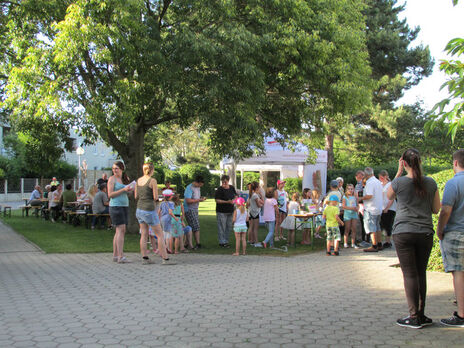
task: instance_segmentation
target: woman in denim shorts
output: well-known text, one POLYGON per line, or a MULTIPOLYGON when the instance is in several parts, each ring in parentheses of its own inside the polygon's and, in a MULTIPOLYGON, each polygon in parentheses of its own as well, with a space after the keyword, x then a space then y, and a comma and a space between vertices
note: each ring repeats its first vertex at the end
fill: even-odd
POLYGON ((130 261, 123 255, 124 239, 127 223, 128 225, 129 204, 128 193, 133 191, 133 187, 129 183, 130 181, 127 175, 124 171, 126 166, 120 161, 116 161, 112 167, 113 175, 109 178, 107 187, 108 191, 108 196, 110 200, 109 209, 112 225, 115 226, 115 235, 113 241, 113 262, 126 263, 130 261))
POLYGON ((140 242, 140 246, 142 257, 142 264, 155 263, 148 258, 147 242, 150 225, 157 238, 158 244, 158 249, 163 260, 162 264, 174 264, 168 260, 163 233, 160 226, 160 222, 158 214, 156 210, 156 203, 158 200, 158 189, 156 179, 152 178, 154 171, 154 166, 150 163, 145 163, 143 166, 143 171, 144 175, 137 180, 135 191, 135 198, 137 201, 137 205, 136 216, 140 225, 141 235, 140 242))

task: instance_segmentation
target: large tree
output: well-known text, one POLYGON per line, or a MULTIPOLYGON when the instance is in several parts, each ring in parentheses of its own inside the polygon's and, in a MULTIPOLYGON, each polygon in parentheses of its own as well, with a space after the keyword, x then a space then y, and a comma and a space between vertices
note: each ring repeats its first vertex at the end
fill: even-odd
POLYGON ((358 149, 369 152, 368 157, 377 155, 370 145, 375 139, 381 144, 395 137, 395 129, 398 119, 403 117, 405 110, 394 105, 401 98, 405 90, 419 83, 422 78, 428 76, 432 71, 433 62, 428 47, 411 45, 416 38, 421 28, 410 28, 405 19, 400 20, 398 16, 404 9, 405 5, 397 5, 397 0, 368 0, 368 5, 363 11, 366 21, 366 27, 367 45, 372 73, 372 104, 363 111, 365 112, 339 115, 339 122, 323 118, 322 124, 313 131, 313 145, 323 146, 328 151, 329 163, 329 168, 333 168, 334 152, 333 146, 335 137, 339 137, 344 143, 347 148, 358 149))
POLYGON ((68 123, 78 127, 88 138, 99 136, 116 150, 125 162, 131 177, 139 176, 142 166, 146 131, 169 121, 184 127, 197 120, 200 130, 209 129, 212 149, 219 154, 237 156, 250 154, 252 150, 262 148, 263 137, 274 132, 285 138, 297 132, 304 120, 309 121, 321 104, 333 114, 356 112, 366 100, 365 83, 369 72, 364 40, 361 0, 273 1, 198 1, 87 0, 69 1, 45 0, 19 0, 8 7, 9 47, 15 52, 15 62, 8 71, 7 105, 12 111, 12 118, 31 117, 53 119, 57 124, 68 123))

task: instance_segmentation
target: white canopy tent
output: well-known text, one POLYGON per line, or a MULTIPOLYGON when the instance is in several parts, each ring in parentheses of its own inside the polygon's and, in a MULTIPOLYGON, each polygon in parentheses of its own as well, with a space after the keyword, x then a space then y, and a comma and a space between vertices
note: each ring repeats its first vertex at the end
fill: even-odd
POLYGON ((322 193, 326 193, 327 163, 327 152, 323 150, 316 150, 317 154, 317 159, 315 164, 305 164, 309 152, 305 146, 300 145, 293 151, 287 148, 282 147, 282 145, 273 139, 267 139, 265 146, 265 154, 260 156, 255 156, 235 162, 228 159, 223 160, 222 164, 223 170, 227 169, 233 184, 236 184, 236 170, 241 172, 241 186, 243 189, 243 175, 245 171, 252 171, 260 173, 260 184, 267 187, 267 176, 268 172, 279 172, 281 181, 286 178, 297 177, 303 178, 303 188, 313 188, 318 187, 322 193))

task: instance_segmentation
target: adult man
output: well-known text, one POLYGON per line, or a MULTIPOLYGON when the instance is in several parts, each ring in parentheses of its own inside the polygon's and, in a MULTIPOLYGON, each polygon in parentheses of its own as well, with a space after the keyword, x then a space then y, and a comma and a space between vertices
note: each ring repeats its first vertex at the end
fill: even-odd
POLYGON ((67 184, 65 188, 66 188, 61 197, 60 202, 62 205, 63 209, 68 208, 70 208, 75 207, 69 204, 69 202, 75 202, 77 201, 77 197, 75 192, 72 190, 72 186, 71 184, 67 184))
POLYGON ((464 327, 464 189, 464 149, 460 149, 453 154, 453 169, 455 173, 454 177, 446 183, 443 194, 441 211, 439 217, 438 224, 436 232, 440 242, 445 272, 451 272, 453 276, 453 282, 458 308, 457 312, 454 312, 452 317, 440 320, 441 323, 448 326, 460 327, 464 327))
POLYGON ((230 247, 229 242, 229 238, 233 223, 232 222, 234 210, 234 200, 237 196, 236 190, 233 186, 229 184, 230 177, 227 175, 222 175, 221 180, 221 186, 217 188, 215 195, 216 207, 216 211, 218 230, 218 234, 219 246, 227 248, 230 247))
POLYGON ((33 192, 31 194, 29 201, 29 205, 34 206, 39 206, 41 205, 41 201, 40 200, 42 196, 42 192, 40 186, 38 185, 37 184, 34 188, 33 192))
MULTIPOLYGON (((107 184, 105 183, 101 183, 98 187, 99 190, 95 196, 92 205, 92 210, 93 214, 109 214, 109 200, 107 194, 107 184)), ((91 228, 95 230, 96 220, 95 215, 92 220, 92 224, 91 228)), ((108 226, 110 226, 109 223, 108 226)))
MULTIPOLYGON (((205 200, 205 197, 201 197, 201 193, 200 189, 204 184, 204 179, 201 175, 197 175, 193 183, 189 184, 186 188, 184 192, 184 209, 185 215, 187 222, 192 229, 194 237, 195 237, 196 245, 195 249, 201 249, 200 238, 200 227, 198 211, 199 203, 205 200)), ((191 240, 189 242, 189 247, 192 247, 191 240)))
POLYGON ((97 180, 97 186, 101 185, 103 183, 107 184, 108 180, 108 177, 106 173, 103 173, 101 178, 97 180))
POLYGON ((365 252, 377 252, 382 249, 381 236, 380 220, 382 212, 383 202, 383 188, 381 182, 374 176, 374 172, 372 168, 366 167, 364 171, 367 180, 364 188, 363 197, 359 198, 364 204, 364 227, 367 234, 370 234, 372 245, 370 248, 364 249, 365 252))

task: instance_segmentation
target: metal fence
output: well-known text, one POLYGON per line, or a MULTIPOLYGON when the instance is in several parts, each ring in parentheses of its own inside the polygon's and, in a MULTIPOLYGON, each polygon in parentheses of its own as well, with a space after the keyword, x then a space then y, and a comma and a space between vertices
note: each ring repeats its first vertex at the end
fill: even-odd
POLYGON ((21 193, 21 179, 16 179, 18 180, 8 180, 7 190, 8 191, 4 193, 21 193))

